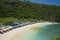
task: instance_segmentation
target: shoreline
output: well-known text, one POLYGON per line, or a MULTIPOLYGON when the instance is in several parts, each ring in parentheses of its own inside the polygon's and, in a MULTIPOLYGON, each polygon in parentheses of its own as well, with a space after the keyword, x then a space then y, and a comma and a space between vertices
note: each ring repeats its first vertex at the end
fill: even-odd
POLYGON ((36 23, 31 25, 22 26, 23 27, 17 28, 10 31, 6 33, 3 34, 0 34, 0 40, 17 40, 19 38, 20 39, 20 37, 22 37, 24 33, 27 32, 28 29, 33 26, 35 26, 38 25, 39 23, 36 23), (21 36, 19 37, 19 36, 21 36))
POLYGON ((31 25, 23 26, 23 27, 21 27, 20 32, 17 33, 12 39, 9 40, 23 40, 23 38, 24 36, 27 32, 30 32, 31 30, 35 30, 37 28, 36 26, 40 25, 40 24, 45 24, 45 23, 36 23, 31 25), (31 29, 34 28, 34 29, 31 29), (36 28, 35 27, 36 27, 36 28), (18 35, 17 35, 18 34, 18 35))
POLYGON ((11 40, 23 40, 23 36, 24 36, 26 32, 30 31, 30 28, 36 26, 40 24, 41 23, 37 23, 35 24, 29 25, 22 27, 22 30, 21 28, 19 33, 16 33, 19 35, 15 35, 11 40), (15 39, 15 37, 16 37, 16 38, 15 39))
POLYGON ((0 35, 0 40, 23 40, 23 36, 25 35, 25 33, 27 33, 28 31, 35 30, 37 27, 36 26, 39 26, 39 25, 46 25, 46 24, 57 24, 57 23, 49 23, 49 22, 46 22, 46 23, 35 23, 35 24, 30 24, 30 25, 23 26, 19 28, 10 31, 4 34, 2 34, 0 35), (35 28, 34 27, 35 27, 35 28), (32 29, 31 29, 32 28, 32 29), (34 28, 34 29, 33 29, 34 28))

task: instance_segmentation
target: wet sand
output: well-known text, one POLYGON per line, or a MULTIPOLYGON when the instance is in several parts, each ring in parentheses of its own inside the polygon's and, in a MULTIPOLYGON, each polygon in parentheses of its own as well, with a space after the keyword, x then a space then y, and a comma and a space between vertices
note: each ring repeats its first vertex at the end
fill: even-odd
MULTIPOLYGON (((39 25, 41 23, 38 23, 34 24, 25 26, 15 29, 12 30, 6 33, 2 34, 0 34, 0 40, 23 40, 24 35, 28 32, 32 30, 32 28, 33 27, 35 27, 39 25)), ((33 29, 37 29, 35 28, 33 28, 33 29)))

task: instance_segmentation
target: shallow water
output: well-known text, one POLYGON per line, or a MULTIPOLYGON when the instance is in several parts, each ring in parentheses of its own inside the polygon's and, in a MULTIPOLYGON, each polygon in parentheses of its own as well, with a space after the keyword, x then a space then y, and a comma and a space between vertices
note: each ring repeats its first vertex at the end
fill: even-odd
POLYGON ((57 40, 55 39, 59 40, 57 38, 59 37, 60 39, 60 24, 47 24, 41 27, 41 26, 36 27, 39 28, 32 31, 27 32, 25 36, 24 35, 23 40, 57 40))

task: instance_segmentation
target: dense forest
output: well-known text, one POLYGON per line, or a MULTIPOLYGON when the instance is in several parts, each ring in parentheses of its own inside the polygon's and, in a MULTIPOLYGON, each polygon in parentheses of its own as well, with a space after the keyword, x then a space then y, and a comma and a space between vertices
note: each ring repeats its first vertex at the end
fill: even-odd
POLYGON ((60 22, 60 6, 53 5, 55 6, 51 5, 47 5, 43 4, 33 3, 28 0, 1 0, 0 3, 0 22, 6 21, 5 20, 9 22, 10 21, 10 22, 13 21, 19 21, 26 20, 30 21, 35 20, 41 20, 53 22, 60 22), (8 18, 9 20, 9 21, 7 20, 8 18), (9 19, 9 18, 10 18, 11 19, 9 19))

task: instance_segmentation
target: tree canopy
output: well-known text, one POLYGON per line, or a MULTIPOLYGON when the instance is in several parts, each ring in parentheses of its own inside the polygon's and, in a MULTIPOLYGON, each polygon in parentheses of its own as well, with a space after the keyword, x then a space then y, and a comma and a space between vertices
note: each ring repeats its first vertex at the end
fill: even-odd
POLYGON ((51 5, 39 4, 30 2, 29 0, 25 1, 27 0, 20 1, 22 0, 1 0, 0 3, 0 18, 11 17, 17 18, 18 20, 25 19, 30 20, 34 19, 39 20, 44 20, 49 21, 60 22, 60 6, 53 5, 55 6, 51 5))

